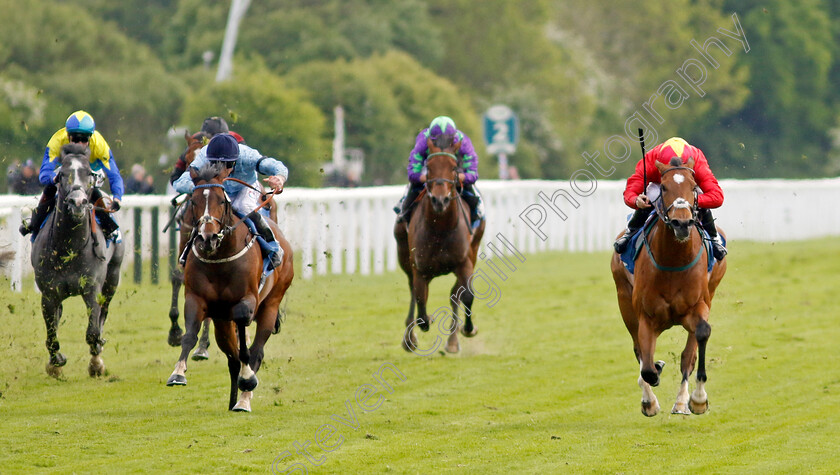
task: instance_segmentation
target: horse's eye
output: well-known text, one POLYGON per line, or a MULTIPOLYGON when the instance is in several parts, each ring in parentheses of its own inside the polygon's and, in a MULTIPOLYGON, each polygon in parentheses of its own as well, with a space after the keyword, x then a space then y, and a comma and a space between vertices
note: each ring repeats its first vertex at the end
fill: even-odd
POLYGON ((667 192, 667 188, 663 185, 662 184, 661 189, 662 193, 666 193, 667 192))

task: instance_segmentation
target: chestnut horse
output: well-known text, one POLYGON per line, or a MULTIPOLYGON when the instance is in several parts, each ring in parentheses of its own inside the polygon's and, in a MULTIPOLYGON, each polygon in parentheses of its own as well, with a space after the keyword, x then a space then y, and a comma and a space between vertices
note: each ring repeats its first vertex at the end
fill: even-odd
MULTIPOLYGON (((179 346, 183 334, 178 322, 179 316, 179 293, 184 280, 183 269, 178 263, 170 275, 172 287, 171 302, 169 314, 171 324, 167 342, 174 347, 179 346)), ((174 219, 179 223, 179 230, 178 257, 183 252, 194 227, 190 224, 195 220, 189 205, 191 201, 187 199, 176 208, 174 219)), ((188 170, 194 159, 196 152, 207 144, 206 135, 202 132, 191 134, 187 131, 184 136, 187 146, 183 156, 188 170)), ((209 359, 209 335, 210 319, 204 321, 198 347, 191 358, 196 361, 209 359)), ((269 216, 276 224, 277 220, 277 208, 271 200, 265 207, 269 212, 269 216)), ((279 315, 275 333, 279 332, 280 319, 279 315)))
POLYGON ((726 270, 726 260, 715 263, 711 272, 707 272, 708 252, 697 219, 697 197, 692 158, 683 166, 679 159, 673 159, 670 164, 656 163, 661 175, 660 196, 654 203, 658 219, 649 232, 643 235, 645 251, 640 252, 633 276, 626 270, 616 252, 612 254, 611 268, 617 291, 620 312, 633 341, 633 350, 641 368, 638 383, 642 391, 641 409, 645 416, 655 416, 660 410, 659 404, 651 388, 658 385, 664 362, 654 360, 656 340, 661 333, 675 325, 680 325, 688 331, 688 337, 681 358, 681 384, 672 410, 674 414, 704 413, 708 408, 708 400, 704 387, 707 380, 706 367, 706 346, 712 331, 708 321, 711 304, 716 289, 726 270), (695 367, 697 362, 696 389, 689 395, 688 379, 695 367))
POLYGON ((196 343, 202 321, 209 318, 214 322, 216 341, 221 351, 227 356, 231 386, 229 404, 229 410, 249 412, 252 393, 259 381, 256 376, 263 358, 264 346, 274 329, 280 303, 294 276, 292 248, 275 223, 271 222, 277 241, 284 253, 283 264, 267 277, 261 287, 263 259, 260 247, 254 243, 256 238, 235 214, 222 184, 230 171, 219 164, 208 164, 200 170, 189 169, 196 186, 190 199, 195 215, 202 214, 192 225, 198 228, 186 262, 184 274, 185 300, 184 312, 186 332, 181 342, 181 354, 167 385, 186 385, 185 377, 187 356, 196 343), (256 320, 257 327, 251 347, 247 346, 246 327, 256 320), (238 390, 243 391, 237 402, 238 390))
POLYGON ((426 308, 429 283, 433 278, 455 272, 456 277, 450 299, 453 315, 457 318, 444 332, 449 334, 446 349, 451 354, 460 350, 457 333, 459 325, 464 336, 473 337, 479 332, 472 321, 471 314, 473 296, 468 290, 468 281, 472 275, 480 242, 484 232, 485 220, 471 234, 469 207, 460 195, 457 156, 461 142, 455 143, 453 135, 444 135, 434 140, 428 139, 429 154, 426 162, 427 174, 425 189, 418 198, 419 203, 408 225, 401 221, 397 222, 394 229, 400 266, 407 275, 411 297, 409 311, 405 321, 406 328, 402 341, 403 348, 407 351, 414 351, 417 347, 417 339, 413 331, 415 325, 428 332, 431 323, 426 308), (457 319, 459 303, 463 303, 465 318, 462 326, 457 319), (413 317, 417 305, 417 320, 413 317))

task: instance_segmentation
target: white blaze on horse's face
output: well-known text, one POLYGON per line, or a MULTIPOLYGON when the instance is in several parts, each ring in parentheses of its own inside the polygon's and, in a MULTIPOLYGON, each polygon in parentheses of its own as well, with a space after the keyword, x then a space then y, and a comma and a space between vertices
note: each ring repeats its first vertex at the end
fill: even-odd
POLYGON ((207 232, 205 228, 208 224, 212 222, 212 218, 210 214, 209 205, 209 200, 210 190, 206 188, 203 193, 205 200, 205 208, 204 213, 200 221, 201 225, 200 224, 199 232, 203 234, 207 232))
POLYGON ((87 196, 86 191, 87 183, 84 183, 80 173, 84 168, 85 164, 81 163, 77 161, 73 161, 68 168, 65 168, 66 172, 67 181, 66 185, 70 187, 70 191, 65 199, 76 208, 72 211, 76 214, 81 214, 85 211, 81 208, 87 204, 87 196))
POLYGON ((675 173, 674 178, 675 183, 680 184, 684 182, 685 181, 685 177, 680 173, 675 173))

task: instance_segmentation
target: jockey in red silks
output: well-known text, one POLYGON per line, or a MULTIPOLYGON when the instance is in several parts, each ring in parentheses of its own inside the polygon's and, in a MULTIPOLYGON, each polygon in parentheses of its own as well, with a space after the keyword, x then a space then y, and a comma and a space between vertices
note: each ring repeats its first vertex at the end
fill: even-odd
POLYGON ((425 162, 429 154, 427 139, 434 139, 446 133, 455 136, 455 143, 462 142, 458 151, 459 161, 459 178, 461 182, 461 196, 470 208, 471 225, 474 229, 484 217, 483 206, 480 193, 474 185, 478 178, 478 156, 468 136, 456 128, 455 122, 451 118, 444 116, 439 116, 432 121, 429 127, 422 130, 415 139, 415 145, 409 156, 407 169, 409 184, 403 197, 400 202, 393 210, 398 213, 398 221, 404 220, 408 222, 412 206, 424 187, 426 175, 425 162))
POLYGON ((628 178, 624 194, 624 203, 636 210, 627 224, 627 228, 624 233, 614 244, 615 249, 619 254, 624 252, 631 238, 644 224, 647 218, 653 210, 653 205, 645 193, 644 175, 646 172, 648 183, 659 185, 661 178, 654 162, 669 163, 675 156, 685 163, 690 159, 694 159, 694 176, 697 186, 701 192, 698 196, 698 218, 712 240, 714 258, 721 260, 728 254, 717 231, 711 209, 720 207, 723 203, 724 197, 719 184, 712 172, 705 156, 700 149, 687 143, 683 138, 673 137, 658 145, 646 153, 645 157, 637 163, 634 173, 628 178))

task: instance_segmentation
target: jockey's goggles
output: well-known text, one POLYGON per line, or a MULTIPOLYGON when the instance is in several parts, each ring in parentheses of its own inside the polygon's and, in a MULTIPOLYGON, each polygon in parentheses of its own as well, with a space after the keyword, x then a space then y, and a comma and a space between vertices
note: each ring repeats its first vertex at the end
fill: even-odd
POLYGON ((74 132, 69 134, 69 139, 70 143, 88 143, 90 139, 90 135, 83 133, 74 132))

